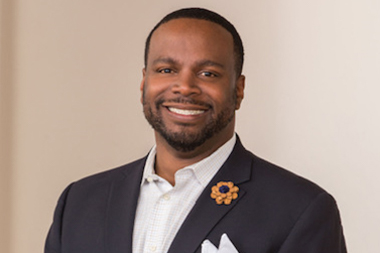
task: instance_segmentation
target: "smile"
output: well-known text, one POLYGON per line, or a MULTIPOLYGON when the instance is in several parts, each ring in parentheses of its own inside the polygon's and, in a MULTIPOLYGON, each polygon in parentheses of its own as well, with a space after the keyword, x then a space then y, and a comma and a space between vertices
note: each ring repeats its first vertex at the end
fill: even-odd
POLYGON ((190 110, 180 109, 172 107, 168 107, 168 110, 174 113, 187 116, 190 115, 199 115, 205 112, 205 110, 190 110))

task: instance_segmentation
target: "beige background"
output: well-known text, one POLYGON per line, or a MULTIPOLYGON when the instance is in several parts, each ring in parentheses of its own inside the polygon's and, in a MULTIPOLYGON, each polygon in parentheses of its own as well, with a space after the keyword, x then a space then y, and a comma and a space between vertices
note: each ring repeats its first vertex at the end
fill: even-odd
POLYGON ((144 41, 150 29, 165 13, 186 6, 202 6, 219 12, 231 20, 241 33, 246 48, 246 61, 244 72, 247 77, 246 96, 238 116, 237 130, 246 146, 258 155, 316 182, 335 196, 341 211, 349 252, 354 253, 380 253, 380 200, 379 195, 380 155, 380 87, 380 0, 331 0, 313 1, 289 0, 201 1, 126 1, 0 0, 0 65, 1 158, 0 193, 0 253, 34 253, 41 252, 57 199, 66 185, 79 178, 129 162, 146 154, 153 141, 153 134, 142 115, 139 94, 144 41))

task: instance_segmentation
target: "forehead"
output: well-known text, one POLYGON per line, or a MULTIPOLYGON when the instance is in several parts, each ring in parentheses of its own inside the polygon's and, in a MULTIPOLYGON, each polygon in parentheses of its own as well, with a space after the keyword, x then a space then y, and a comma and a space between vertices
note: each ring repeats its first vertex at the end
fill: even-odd
POLYGON ((189 32, 191 31, 195 33, 206 35, 206 33, 210 34, 211 32, 214 34, 218 34, 222 36, 231 37, 232 40, 232 35, 222 26, 214 22, 208 20, 192 18, 176 18, 178 19, 173 19, 160 25, 156 30, 155 33, 160 32, 166 31, 175 32, 185 31, 189 32), (196 29, 190 29, 194 27, 196 29))
POLYGON ((189 18, 180 18, 171 20, 159 26, 152 36, 150 43, 150 47, 148 59, 160 55, 174 52, 181 53, 185 58, 185 55, 189 56, 192 54, 196 54, 201 51, 205 57, 209 54, 214 56, 218 55, 221 57, 233 57, 234 52, 232 35, 223 27, 213 22, 205 20, 189 18))

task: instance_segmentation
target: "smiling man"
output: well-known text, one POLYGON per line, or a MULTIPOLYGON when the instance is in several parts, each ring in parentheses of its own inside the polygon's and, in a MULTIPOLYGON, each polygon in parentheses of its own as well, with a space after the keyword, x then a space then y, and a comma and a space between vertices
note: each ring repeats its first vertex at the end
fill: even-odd
POLYGON ((239 108, 244 92, 244 76, 240 74, 241 67, 236 67, 233 38, 227 30, 218 24, 205 20, 190 18, 178 18, 161 24, 150 37, 143 77, 141 88, 145 116, 154 129, 157 146, 157 152, 155 168, 156 173, 174 185, 174 174, 179 169, 199 161, 208 156, 233 137, 234 132, 235 118, 235 110, 239 108))
POLYGON ((46 242, 45 253, 87 253, 168 252, 172 253, 209 252, 305 253, 309 252, 342 253, 346 250, 339 214, 335 201, 326 191, 306 180, 255 156, 244 148, 234 131, 235 125, 235 112, 240 106, 244 96, 245 78, 242 74, 243 48, 240 37, 232 24, 218 14, 204 9, 191 8, 179 10, 168 15, 157 24, 147 38, 145 52, 145 64, 141 86, 141 99, 145 116, 155 133, 156 144, 146 157, 129 164, 75 182, 66 189, 59 200, 52 225, 46 242))

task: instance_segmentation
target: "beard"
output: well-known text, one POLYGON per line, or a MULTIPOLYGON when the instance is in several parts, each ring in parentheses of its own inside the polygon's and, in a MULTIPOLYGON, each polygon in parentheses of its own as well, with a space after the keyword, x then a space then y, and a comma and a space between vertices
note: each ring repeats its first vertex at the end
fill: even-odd
MULTIPOLYGON (((172 148, 182 152, 189 152, 200 146, 222 130, 234 119, 237 96, 236 95, 236 89, 233 93, 230 100, 222 110, 218 113, 214 119, 209 119, 202 128, 200 128, 196 131, 190 131, 186 128, 190 126, 186 124, 182 124, 182 129, 179 131, 173 131, 166 127, 159 110, 162 103, 168 101, 162 100, 155 101, 155 111, 153 111, 151 104, 146 101, 145 90, 143 92, 143 108, 145 117, 154 130, 158 132, 172 148)), ((205 104, 186 97, 187 98, 180 97, 175 99, 171 99, 170 102, 193 104, 205 104)), ((211 111, 213 107, 208 105, 211 111)))

